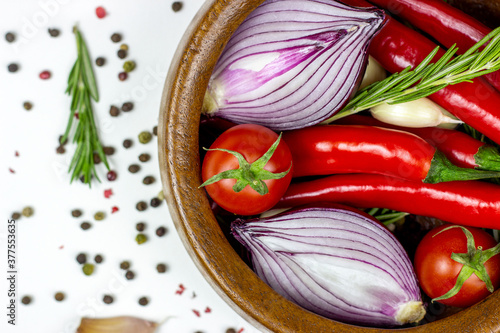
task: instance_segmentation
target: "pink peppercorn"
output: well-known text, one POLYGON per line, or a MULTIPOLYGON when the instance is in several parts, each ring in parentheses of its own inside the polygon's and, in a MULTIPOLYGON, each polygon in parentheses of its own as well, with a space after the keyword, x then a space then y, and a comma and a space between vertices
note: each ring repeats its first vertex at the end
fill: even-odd
POLYGON ((120 72, 118 76, 119 80, 121 81, 125 81, 127 79, 128 75, 126 72, 120 72))
POLYGON ((96 14, 99 19, 101 19, 105 17, 107 13, 106 14, 106 10, 102 7, 100 6, 96 8, 96 14))
POLYGON ((49 71, 45 70, 46 71, 42 71, 39 75, 40 79, 45 80, 49 79, 51 77, 51 73, 49 71))
POLYGON ((107 178, 109 181, 113 181, 116 180, 117 176, 116 172, 111 170, 111 172, 110 170, 107 174, 107 178))

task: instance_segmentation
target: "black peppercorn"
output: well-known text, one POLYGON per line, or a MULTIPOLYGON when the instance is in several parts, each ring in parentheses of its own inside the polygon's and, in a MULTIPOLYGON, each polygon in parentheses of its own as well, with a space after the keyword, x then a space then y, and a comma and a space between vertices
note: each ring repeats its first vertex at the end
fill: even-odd
POLYGON ((229 328, 224 332, 227 333, 237 333, 237 331, 233 328, 229 328))
POLYGON ((114 300, 112 296, 110 295, 104 295, 103 300, 104 303, 107 304, 111 304, 114 300))
POLYGON ((155 182, 155 178, 152 176, 146 176, 143 180, 143 184, 148 185, 153 184, 155 182))
POLYGON ((125 275, 125 276, 127 280, 131 280, 134 279, 135 275, 133 271, 128 270, 125 275))
POLYGON ((98 153, 96 152, 94 152, 93 155, 93 159, 95 164, 97 164, 101 163, 101 159, 98 153))
POLYGON ((162 263, 161 263, 157 265, 156 268, 159 274, 160 273, 165 273, 167 269, 166 265, 162 263))
POLYGON ((150 160, 151 156, 149 154, 145 153, 144 153, 140 155, 139 156, 139 160, 142 162, 146 162, 150 160))
POLYGON ((111 40, 115 43, 121 42, 122 38, 121 34, 117 33, 113 33, 111 36, 111 40))
POLYGON ((81 216, 82 215, 82 211, 78 209, 74 209, 73 211, 72 209, 71 215, 76 218, 81 216))
POLYGON ((94 259, 95 262, 99 264, 102 263, 103 259, 104 258, 100 255, 96 255, 94 259))
POLYGON ((128 270, 130 267, 130 262, 126 261, 124 261, 120 263, 120 268, 124 270, 128 270))
POLYGON ((141 297, 139 300, 139 304, 143 306, 146 306, 149 302, 148 298, 146 297, 141 297))
POLYGON ((58 301, 63 301, 65 297, 65 294, 61 292, 57 292, 54 296, 55 300, 58 301))
POLYGON ((56 153, 59 154, 64 154, 66 150, 65 150, 64 146, 61 145, 56 148, 56 153))
POLYGON ((141 201, 136 204, 136 209, 140 211, 143 211, 147 209, 147 203, 145 201, 141 201))
POLYGON ((157 228, 156 233, 157 236, 160 237, 164 236, 166 234, 167 230, 164 226, 161 226, 157 228))
POLYGON ((77 255, 76 259, 79 264, 85 264, 87 260, 86 254, 82 253, 81 253, 77 255))
POLYGON ((182 8, 183 7, 183 3, 180 1, 176 1, 172 3, 172 10, 175 12, 179 12, 182 8))
POLYGON ((98 57, 97 59, 96 57, 96 65, 100 67, 104 65, 105 65, 106 60, 104 60, 106 59, 102 57, 98 57))
POLYGON ((145 223, 141 222, 140 222, 136 224, 136 230, 140 232, 144 231, 146 226, 145 223))
POLYGON ((31 103, 27 101, 28 102, 24 102, 23 104, 23 108, 28 111, 30 111, 31 110, 33 106, 32 103, 31 103))
POLYGON ((13 63, 11 64, 9 64, 8 67, 8 71, 12 73, 17 72, 19 68, 19 66, 17 64, 13 63))
MULTIPOLYGON (((119 49, 117 52, 117 56, 121 59, 123 59, 127 57, 127 51, 123 49, 119 49)), ((126 73, 125 71, 124 73, 126 73)))
POLYGON ((58 37, 60 34, 60 30, 55 28, 50 28, 49 27, 48 32, 51 37, 58 37))
POLYGON ((128 169, 129 171, 129 172, 133 173, 137 173, 140 169, 140 166, 136 164, 131 164, 133 165, 130 165, 128 169))
POLYGON ((9 32, 7 33, 6 33, 5 37, 6 41, 10 43, 14 42, 16 37, 14 33, 10 32, 9 32))
POLYGON ((158 126, 154 126, 153 129, 153 133, 156 137, 157 135, 157 130, 158 126))
POLYGON ((155 197, 151 199, 150 204, 151 206, 155 208, 159 206, 160 206, 161 202, 162 202, 159 198, 155 197))
POLYGON ((133 109, 134 105, 132 102, 126 102, 122 104, 121 110, 125 112, 131 111, 133 109))
POLYGON ((26 305, 30 304, 32 300, 30 296, 24 296, 21 301, 24 305, 26 305))
POLYGON ((115 117, 119 115, 120 111, 117 106, 111 106, 109 112, 111 116, 115 117))
POLYGON ((88 222, 83 222, 83 224, 82 222, 80 226, 82 228, 80 229, 87 230, 91 228, 91 224, 88 222))
POLYGON ((123 147, 127 149, 131 147, 133 143, 132 140, 129 139, 125 139, 123 142, 123 147))
POLYGON ((115 152, 115 148, 110 146, 105 146, 107 147, 103 147, 104 154, 109 156, 114 154, 115 152))

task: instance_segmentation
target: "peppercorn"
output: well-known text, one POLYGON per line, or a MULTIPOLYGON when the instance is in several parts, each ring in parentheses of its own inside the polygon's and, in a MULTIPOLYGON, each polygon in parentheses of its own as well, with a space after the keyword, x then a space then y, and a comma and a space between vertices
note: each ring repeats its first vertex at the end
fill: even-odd
POLYGON ((30 111, 31 110, 33 106, 32 103, 31 103, 27 101, 23 103, 23 108, 28 111, 30 111))
POLYGON ((109 112, 111 116, 115 117, 119 115, 120 111, 117 106, 112 105, 110 108, 109 112))
POLYGON ((56 153, 59 154, 64 154, 66 150, 65 150, 64 146, 61 145, 56 148, 56 153))
POLYGON ((16 37, 14 33, 10 32, 8 32, 7 34, 6 32, 5 38, 7 42, 11 43, 15 41, 16 37))
POLYGON ((88 276, 92 275, 94 271, 95 266, 94 265, 89 263, 85 263, 82 268, 83 273, 88 276))
POLYGON ((100 19, 104 18, 106 15, 107 14, 105 9, 101 6, 100 6, 96 8, 95 13, 96 11, 96 16, 100 19))
POLYGON ((131 164, 133 165, 130 165, 128 169, 129 171, 129 172, 133 173, 137 173, 140 169, 140 166, 136 164, 131 164))
POLYGON ((131 147, 133 143, 132 140, 129 139, 125 139, 123 142, 123 147, 127 149, 131 147))
POLYGON ((65 294, 61 292, 57 292, 54 296, 55 300, 58 301, 63 301, 65 297, 65 294))
POLYGON ((146 162, 150 160, 151 156, 149 154, 145 153, 144 153, 140 155, 139 156, 139 160, 142 162, 146 162))
POLYGON ((24 305, 26 305, 30 304, 32 300, 30 296, 24 296, 21 301, 24 305))
POLYGON ((146 176, 143 180, 143 184, 148 185, 153 184, 155 182, 155 178, 152 176, 146 176))
POLYGON ((156 207, 160 206, 162 201, 156 197, 155 197, 151 199, 150 203, 151 207, 157 208, 156 207))
POLYGON ((140 211, 143 211, 147 209, 147 203, 145 201, 141 201, 136 204, 136 209, 140 211))
POLYGON ((124 270, 128 270, 130 267, 130 263, 128 261, 124 261, 120 263, 120 268, 124 270))
POLYGON ((128 51, 129 47, 127 46, 129 45, 124 43, 120 45, 120 49, 127 51, 128 51))
POLYGON ((145 223, 141 222, 140 222, 136 224, 136 230, 140 232, 144 231, 146 226, 145 223))
POLYGON ((76 259, 79 264, 85 264, 87 260, 86 254, 82 253, 81 253, 77 255, 76 259))
POLYGON ((127 57, 127 51, 122 49, 119 49, 117 53, 117 56, 121 59, 123 59, 127 57))
POLYGON ((103 300, 104 303, 107 304, 111 304, 114 300, 112 296, 110 295, 104 295, 103 300))
POLYGON ((45 80, 49 79, 51 77, 51 73, 49 71, 46 70, 42 71, 39 75, 40 79, 45 80))
POLYGON ((12 63, 8 65, 8 71, 12 73, 17 72, 19 68, 19 65, 14 63, 12 63))
POLYGON ((124 81, 128 78, 128 74, 125 72, 120 72, 118 75, 118 77, 120 81, 124 81))
POLYGON ((106 61, 107 60, 103 57, 99 57, 97 58, 96 59, 96 65, 100 67, 104 65, 105 65, 106 61))
POLYGON ((71 215, 76 218, 80 217, 82 215, 82 211, 78 209, 74 209, 73 211, 72 209, 71 215))
POLYGON ((158 237, 162 237, 166 234, 167 230, 164 226, 161 226, 156 229, 156 234, 158 237))
POLYGON ((113 181, 117 179, 117 175, 115 171, 111 170, 107 172, 107 177, 108 181, 113 181))
POLYGON ((128 73, 134 70, 136 66, 135 62, 131 61, 126 61, 123 65, 123 70, 128 73))
POLYGON ((158 194, 158 198, 163 201, 165 198, 163 191, 160 191, 158 194))
POLYGON ((111 40, 115 43, 121 42, 122 38, 121 34, 117 33, 113 33, 111 36, 111 40))
POLYGON ((228 328, 225 333, 237 333, 237 331, 233 328, 228 328))
POLYGON ((103 259, 102 255, 99 255, 99 254, 95 256, 94 261, 99 264, 102 263, 103 259))
POLYGON ((131 102, 126 102, 122 104, 121 110, 125 112, 129 112, 129 111, 133 110, 134 106, 135 105, 131 102))
POLYGON ((132 271, 128 270, 125 275, 125 276, 127 280, 131 280, 134 279, 135 275, 136 274, 132 271))
POLYGON ((101 163, 101 160, 100 155, 96 152, 94 152, 93 155, 93 159, 95 164, 97 164, 101 163))
POLYGON ((55 28, 50 28, 49 27, 48 32, 51 37, 58 37, 60 34, 60 30, 55 28))
POLYGON ((104 154, 109 156, 114 154, 115 152, 115 148, 110 146, 106 146, 102 148, 104 149, 103 150, 104 154))
POLYGON ((158 126, 154 126, 153 129, 153 133, 156 137, 157 136, 157 132, 158 126))
POLYGON ((20 219, 21 215, 19 212, 14 212, 11 217, 13 220, 17 220, 20 219))
POLYGON ((80 226, 82 228, 80 229, 87 230, 91 228, 91 224, 88 222, 83 222, 83 224, 82 222, 80 226))
POLYGON ((143 306, 146 306, 149 302, 148 298, 146 297, 141 297, 139 300, 139 304, 143 306))
POLYGON ((161 263, 157 265, 156 268, 158 272, 159 273, 165 273, 167 268, 165 264, 161 263))
POLYGON ((22 215, 26 217, 31 217, 33 215, 34 211, 32 207, 26 206, 28 207, 23 208, 22 211, 22 215))
POLYGON ((179 12, 182 8, 183 7, 183 3, 180 1, 176 1, 172 3, 172 10, 175 12, 179 12))
POLYGON ((152 134, 150 132, 146 131, 142 131, 138 136, 139 140, 140 143, 145 144, 150 142, 152 138, 152 134))
POLYGON ((135 239, 136 241, 139 245, 145 243, 147 241, 147 237, 146 235, 141 233, 142 234, 138 234, 135 239))
POLYGON ((98 213, 97 211, 94 215, 94 219, 97 221, 100 221, 104 219, 105 217, 105 213, 100 211, 98 213))

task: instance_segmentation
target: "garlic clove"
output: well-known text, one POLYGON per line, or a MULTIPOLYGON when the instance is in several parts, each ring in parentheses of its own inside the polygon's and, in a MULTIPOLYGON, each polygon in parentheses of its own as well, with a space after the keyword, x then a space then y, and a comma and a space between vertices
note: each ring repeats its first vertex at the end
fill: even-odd
POLYGON ((104 318, 82 318, 80 325, 76 332, 79 333, 154 333, 158 325, 157 323, 130 316, 118 316, 120 317, 104 318))
POLYGON ((387 76, 386 70, 382 67, 380 63, 371 56, 369 55, 366 69, 361 83, 358 90, 360 90, 374 83, 382 80, 386 78, 387 76))

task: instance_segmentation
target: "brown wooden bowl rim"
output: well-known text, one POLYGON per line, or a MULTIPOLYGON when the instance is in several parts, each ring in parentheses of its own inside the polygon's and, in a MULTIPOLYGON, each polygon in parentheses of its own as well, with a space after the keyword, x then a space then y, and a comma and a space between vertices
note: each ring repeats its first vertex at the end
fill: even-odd
MULTIPOLYGON (((205 2, 186 32, 174 56, 165 84, 159 117, 159 159, 163 188, 172 218, 178 233, 191 257, 204 277, 225 301, 244 318, 256 327, 266 332, 386 332, 391 330, 359 327, 340 323, 314 314, 290 302, 278 294, 257 277, 253 272, 239 257, 229 244, 212 213, 204 190, 197 188, 200 184, 200 164, 198 150, 198 130, 201 106, 210 75, 223 48, 229 37, 248 14, 264 0, 211 0, 205 2)), ((396 330, 402 332, 457 332, 462 331, 473 332, 500 331, 500 292, 496 292, 485 300, 452 316, 420 326, 396 330)))

